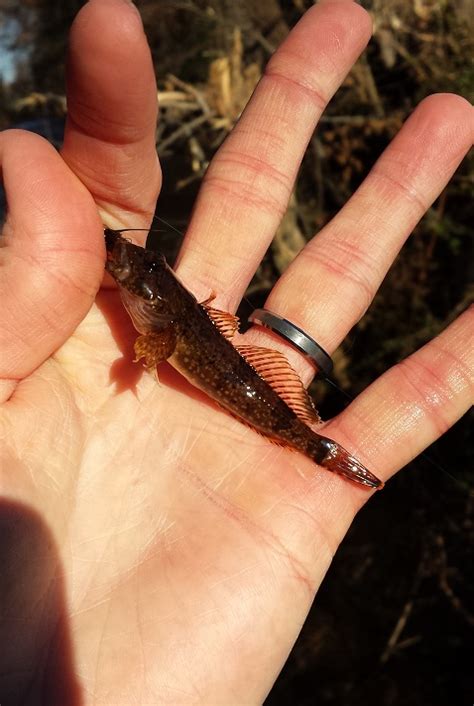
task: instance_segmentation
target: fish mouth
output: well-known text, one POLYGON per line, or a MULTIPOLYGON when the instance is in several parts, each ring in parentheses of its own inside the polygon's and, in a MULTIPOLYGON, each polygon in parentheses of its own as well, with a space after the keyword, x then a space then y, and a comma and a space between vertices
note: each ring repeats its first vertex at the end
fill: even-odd
POLYGON ((333 442, 332 448, 322 461, 321 465, 325 468, 338 474, 343 476, 354 483, 361 484, 367 487, 380 490, 384 487, 384 482, 372 473, 355 457, 350 454, 344 449, 333 442))

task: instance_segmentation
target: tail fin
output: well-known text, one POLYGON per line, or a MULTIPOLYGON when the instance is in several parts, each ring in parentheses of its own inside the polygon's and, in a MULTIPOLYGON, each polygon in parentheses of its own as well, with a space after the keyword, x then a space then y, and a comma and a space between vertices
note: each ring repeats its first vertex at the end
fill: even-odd
POLYGON ((356 483, 370 488, 383 489, 384 483, 367 469, 360 461, 350 454, 341 446, 332 440, 328 438, 315 434, 315 438, 310 442, 308 449, 308 453, 314 461, 326 469, 336 473, 356 483))

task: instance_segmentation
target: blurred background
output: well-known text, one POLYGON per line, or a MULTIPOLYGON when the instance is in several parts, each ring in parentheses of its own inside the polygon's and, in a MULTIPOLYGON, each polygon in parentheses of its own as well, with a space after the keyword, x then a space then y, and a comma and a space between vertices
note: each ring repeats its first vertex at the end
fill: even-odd
MULTIPOLYGON (((467 416, 375 496, 355 521, 332 566, 288 662, 266 701, 266 705, 436 705, 473 703, 474 693, 471 664, 474 645, 474 565, 473 414, 467 416)), ((244 321, 253 307, 262 305, 274 282, 308 240, 331 218, 350 196, 414 107, 427 95, 440 91, 456 92, 474 99, 474 0, 369 0, 361 3, 373 16, 376 31, 368 48, 333 99, 309 145, 287 213, 247 293, 240 312, 244 321)), ((138 4, 154 58, 161 112, 156 138, 164 173, 164 187, 157 206, 157 232, 151 235, 150 244, 163 250, 171 262, 176 254, 199 186, 209 161, 237 120, 272 53, 311 3, 306 0, 211 0, 138 0, 138 4)), ((336 388, 321 380, 311 388, 324 419, 337 413, 378 375, 435 336, 474 300, 473 193, 473 157, 468 157, 405 245, 370 308, 334 356, 336 388)), ((60 148, 65 118, 64 71, 68 26, 83 3, 78 0, 0 0, 0 128, 18 126, 38 132, 60 148)))

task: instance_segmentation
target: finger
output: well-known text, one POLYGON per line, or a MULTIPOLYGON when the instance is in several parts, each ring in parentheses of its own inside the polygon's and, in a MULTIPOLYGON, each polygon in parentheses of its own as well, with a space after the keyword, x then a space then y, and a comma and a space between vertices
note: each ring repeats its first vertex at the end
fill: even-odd
POLYGON ((414 354, 392 368, 368 388, 342 413, 325 426, 325 432, 355 453, 357 457, 380 477, 386 480, 447 431, 474 404, 474 307, 473 305, 441 334, 414 354))
POLYGON ((56 152, 46 141, 33 134, 17 130, 0 133, 0 159, 8 206, 8 216, 2 239, 0 279, 0 380, 4 381, 3 400, 10 387, 5 381, 21 379, 31 372, 65 341, 85 315, 93 300, 103 274, 104 252, 102 229, 95 205, 89 193, 56 152))
MULTIPOLYGON (((467 101, 457 96, 446 94, 433 96, 422 102, 375 165, 362 185, 336 217, 306 246, 273 288, 265 306, 296 324, 317 340, 322 347, 331 353, 366 310, 396 255, 416 224, 447 183, 473 142, 474 131, 473 110, 467 101)), ((298 354, 288 351, 293 362, 309 381, 313 370, 298 354)), ((262 343, 268 335, 260 332, 256 338, 262 343)))
POLYGON ((90 0, 78 14, 71 29, 67 87, 68 97, 68 116, 62 153, 65 160, 91 192, 104 214, 104 219, 109 227, 146 227, 151 220, 161 184, 161 173, 155 147, 155 139, 157 112, 157 93, 153 67, 149 49, 138 12, 132 4, 121 0, 90 0))
MULTIPOLYGON (((369 469, 385 481, 443 434, 474 403, 474 307, 470 308, 437 337, 403 362, 393 367, 368 388, 342 413, 324 426, 324 434, 340 443, 358 458, 369 469)), ((349 483, 341 477, 323 470, 319 474, 312 469, 295 474, 294 466, 301 466, 301 461, 294 456, 293 466, 288 462, 292 480, 278 486, 279 500, 275 500, 272 530, 282 527, 285 544, 308 568, 308 578, 317 585, 358 510, 373 495, 365 489, 349 483)))
POLYGON ((368 41, 371 30, 370 17, 360 6, 352 2, 337 0, 318 4, 307 12, 269 62, 264 74, 240 120, 217 154, 207 172, 183 246, 178 269, 180 276, 195 288, 201 282, 204 290, 212 289, 219 293, 220 303, 226 297, 225 308, 235 310, 247 285, 270 242, 286 208, 296 175, 306 147, 321 113, 368 41))

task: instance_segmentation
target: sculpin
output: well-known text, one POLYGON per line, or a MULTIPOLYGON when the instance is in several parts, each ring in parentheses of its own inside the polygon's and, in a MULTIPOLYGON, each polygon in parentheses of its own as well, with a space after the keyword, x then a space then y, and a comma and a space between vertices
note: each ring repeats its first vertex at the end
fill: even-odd
POLYGON ((121 231, 104 230, 107 253, 106 269, 117 282, 122 300, 139 335, 135 343, 136 361, 143 358, 148 369, 154 370, 160 362, 167 360, 190 382, 239 419, 273 442, 301 452, 326 469, 370 488, 381 488, 384 484, 338 443, 313 431, 309 425, 320 421, 311 400, 298 376, 281 353, 269 349, 246 345, 234 346, 230 340, 238 328, 238 319, 232 315, 212 308, 209 300, 201 303, 182 284, 160 254, 133 244, 121 236, 121 231))

